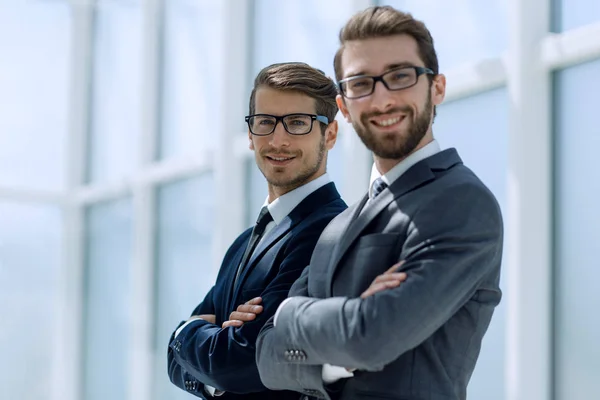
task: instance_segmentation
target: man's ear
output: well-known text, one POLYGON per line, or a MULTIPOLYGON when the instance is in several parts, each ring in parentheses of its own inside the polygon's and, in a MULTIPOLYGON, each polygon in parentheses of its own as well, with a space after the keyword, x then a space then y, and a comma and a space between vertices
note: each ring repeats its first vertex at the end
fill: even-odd
POLYGON ((336 103, 340 111, 346 120, 347 122, 351 123, 351 117, 349 113, 344 99, 343 96, 338 94, 336 97, 336 103))
POLYGON ((446 79, 443 74, 439 74, 434 77, 432 82, 431 89, 431 94, 432 104, 435 106, 440 105, 443 101, 445 97, 446 87, 446 79))
POLYGON ((253 151, 255 150, 252 138, 252 135, 248 129, 248 131, 249 148, 249 149, 253 151))
POLYGON ((325 143, 327 150, 331 150, 334 146, 337 140, 338 131, 339 127, 338 125, 338 121, 334 120, 327 127, 325 131, 325 143))

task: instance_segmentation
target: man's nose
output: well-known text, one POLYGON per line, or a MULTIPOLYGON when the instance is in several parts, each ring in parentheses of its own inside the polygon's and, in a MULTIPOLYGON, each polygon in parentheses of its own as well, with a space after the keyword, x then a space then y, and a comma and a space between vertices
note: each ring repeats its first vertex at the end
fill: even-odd
POLYGON ((270 136, 269 144, 276 148, 289 146, 289 135, 284 126, 282 121, 278 121, 274 131, 270 136))
POLYGON ((375 82, 374 90, 371 96, 371 106, 378 111, 384 112, 395 105, 395 100, 392 92, 388 90, 382 82, 378 81, 379 82, 375 82))

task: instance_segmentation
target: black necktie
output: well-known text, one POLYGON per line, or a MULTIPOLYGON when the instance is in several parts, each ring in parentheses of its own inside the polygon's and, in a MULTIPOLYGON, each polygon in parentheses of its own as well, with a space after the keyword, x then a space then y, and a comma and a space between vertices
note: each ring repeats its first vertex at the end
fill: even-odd
POLYGON ((268 210, 267 206, 264 206, 261 210, 256 223, 254 227, 244 254, 242 260, 239 265, 236 275, 233 288, 235 288, 239 277, 261 237, 264 233, 266 227, 269 222, 273 221, 272 217, 268 210))
POLYGON ((372 189, 372 199, 375 199, 384 189, 388 187, 388 185, 381 179, 383 178, 378 178, 373 182, 372 189))

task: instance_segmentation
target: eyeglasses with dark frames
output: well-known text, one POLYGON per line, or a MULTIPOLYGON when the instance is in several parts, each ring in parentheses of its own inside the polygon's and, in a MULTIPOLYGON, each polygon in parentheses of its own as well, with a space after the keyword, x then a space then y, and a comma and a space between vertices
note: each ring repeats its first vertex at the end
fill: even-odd
POLYGON ((281 116, 277 116, 268 114, 255 114, 246 116, 245 119, 252 134, 258 136, 267 136, 273 133, 280 120, 283 125, 285 130, 292 135, 306 135, 312 131, 313 123, 316 120, 326 125, 330 123, 327 117, 320 115, 300 113, 294 113, 281 116))
POLYGON ((412 66, 406 67, 399 67, 388 71, 381 75, 377 76, 360 75, 347 78, 338 82, 338 88, 344 97, 351 99, 355 99, 365 97, 371 95, 374 91, 376 83, 380 80, 388 91, 396 91, 406 89, 416 85, 420 76, 424 74, 429 75, 435 75, 431 69, 423 67, 412 66))

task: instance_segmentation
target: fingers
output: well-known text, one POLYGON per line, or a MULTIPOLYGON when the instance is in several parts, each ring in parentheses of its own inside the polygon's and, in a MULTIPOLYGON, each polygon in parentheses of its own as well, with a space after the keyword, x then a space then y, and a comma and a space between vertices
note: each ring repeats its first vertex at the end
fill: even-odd
POLYGON ((228 320, 223 323, 222 328, 224 329, 230 326, 233 327, 238 327, 242 326, 244 322, 239 320, 228 320))
POLYGON ((387 281, 379 283, 373 283, 367 290, 362 293, 360 297, 364 299, 373 295, 376 293, 389 289, 396 287, 400 285, 400 281, 396 281, 390 280, 391 281, 387 281))
POLYGON ((405 262, 404 260, 401 261, 395 264, 387 270, 384 274, 392 273, 397 271, 405 262))
POLYGON ((400 285, 407 277, 407 273, 400 273, 396 272, 394 273, 388 273, 380 275, 376 278, 369 288, 362 293, 360 297, 364 299, 378 292, 388 289, 394 288, 400 285))
POLYGON ((255 313, 252 313, 235 311, 230 314, 229 319, 230 320, 239 320, 244 322, 248 322, 253 320, 257 317, 255 313))
POLYGON ((395 281, 399 281, 401 282, 405 280, 407 276, 406 273, 402 272, 396 272, 392 273, 388 273, 377 276, 373 282, 374 283, 379 283, 391 280, 395 281))
POLYGON ((263 307, 259 305, 252 305, 244 304, 239 306, 238 307, 236 311, 238 312, 245 313, 259 314, 263 311, 263 307))
POLYGON ((255 298, 254 298, 245 303, 247 305, 257 305, 261 303, 262 302, 262 298, 261 297, 257 297, 255 298))

